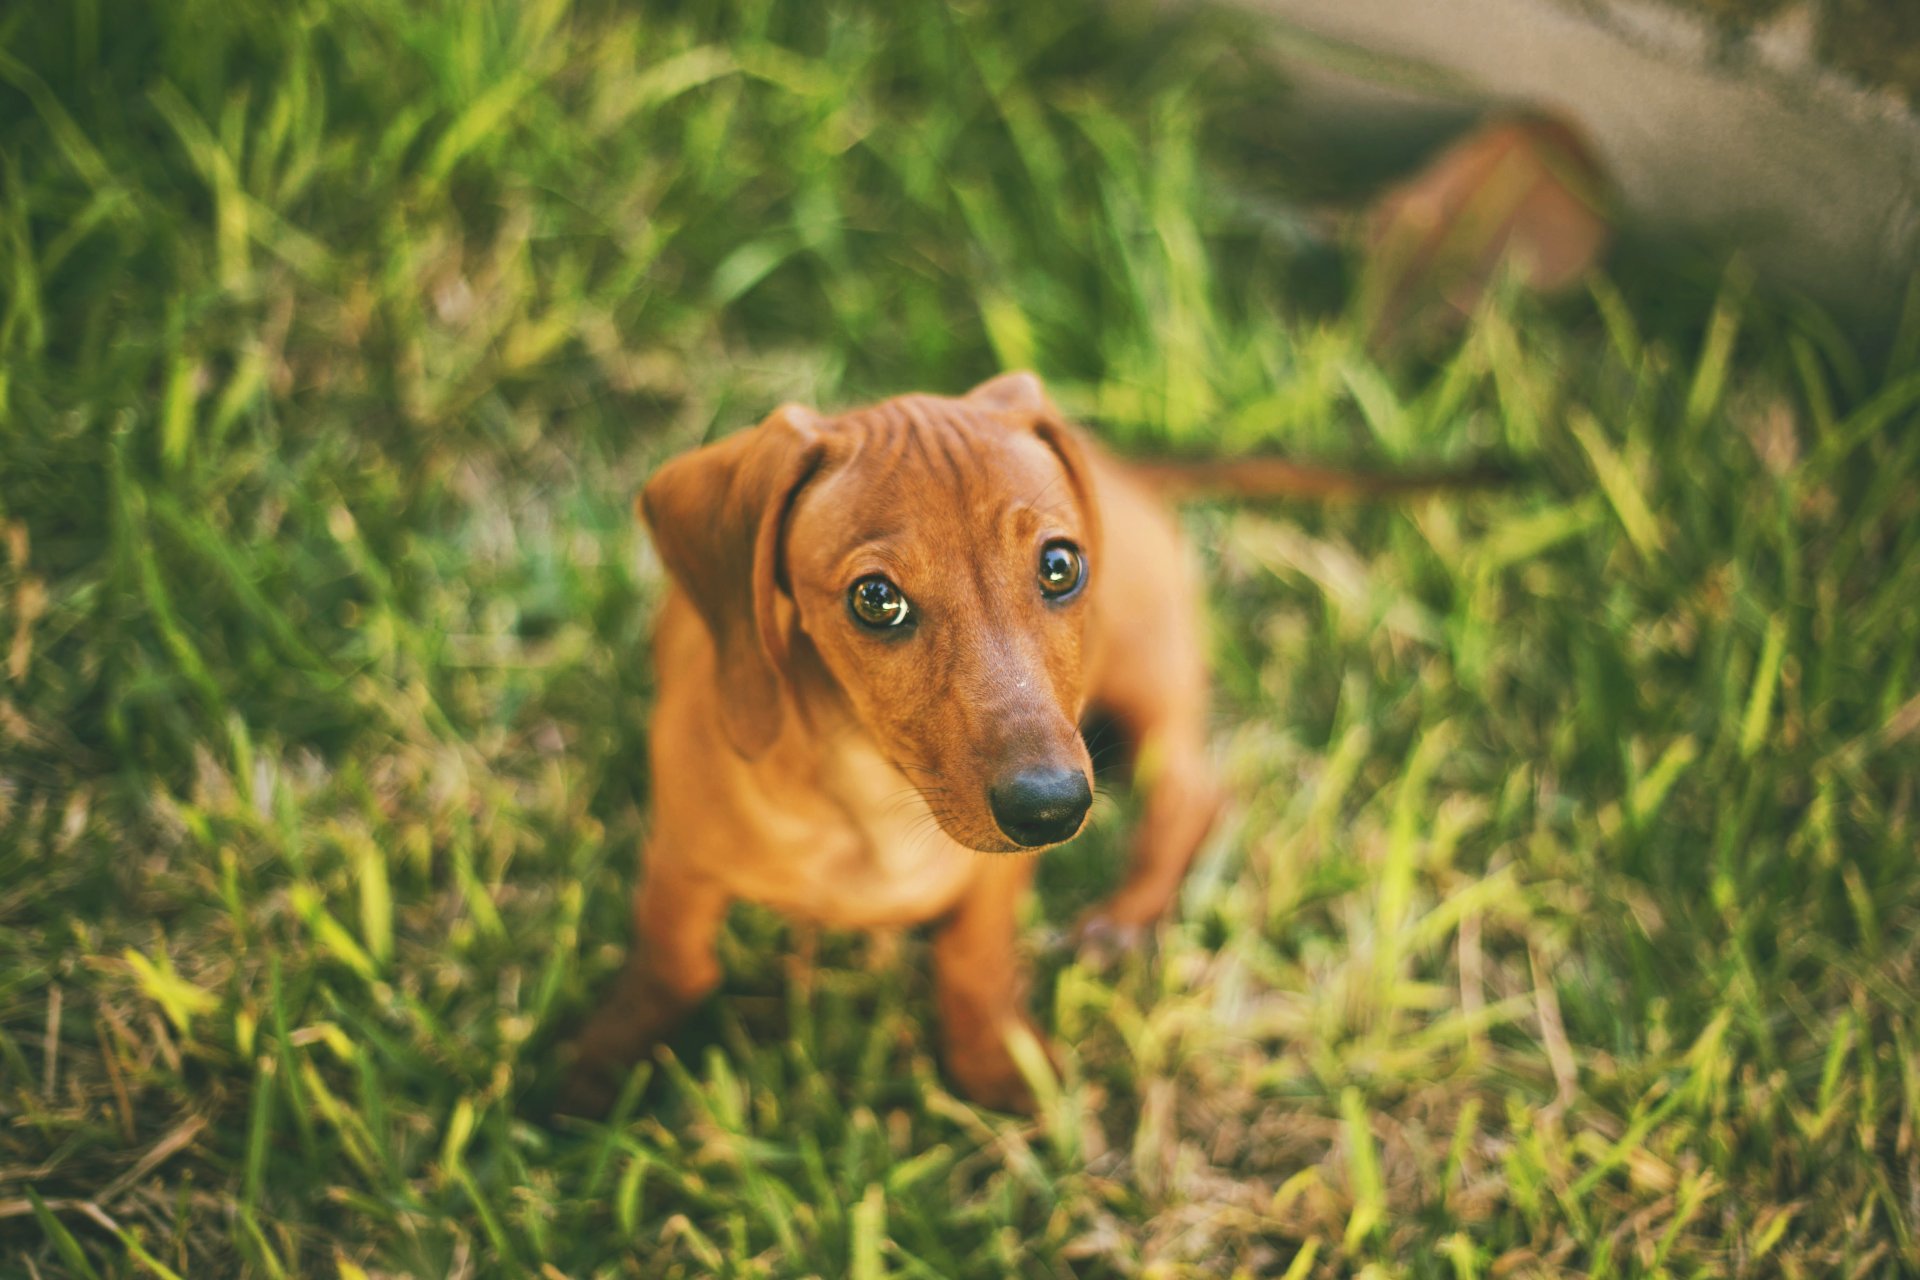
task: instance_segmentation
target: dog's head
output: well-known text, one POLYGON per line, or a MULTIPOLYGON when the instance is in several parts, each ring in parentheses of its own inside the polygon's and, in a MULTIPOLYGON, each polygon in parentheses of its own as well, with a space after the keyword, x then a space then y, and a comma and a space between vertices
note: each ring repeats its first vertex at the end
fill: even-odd
POLYGON ((1080 734, 1088 603, 1099 573, 1099 522, 1081 445, 1031 374, 1008 374, 955 399, 911 395, 829 419, 789 405, 755 428, 670 461, 647 484, 640 502, 664 562, 705 621, 716 646, 719 703, 729 739, 743 756, 764 754, 781 733, 787 689, 802 666, 819 677, 920 792, 947 835, 970 848, 1001 852, 1051 845, 1077 834, 1090 803, 1090 761, 1080 734))

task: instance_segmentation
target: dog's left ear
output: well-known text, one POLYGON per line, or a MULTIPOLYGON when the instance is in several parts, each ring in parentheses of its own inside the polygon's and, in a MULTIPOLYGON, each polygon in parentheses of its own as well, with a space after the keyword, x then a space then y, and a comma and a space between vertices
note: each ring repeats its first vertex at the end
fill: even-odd
POLYGON ((716 648, 719 704, 728 738, 740 754, 751 759, 763 753, 778 736, 782 715, 781 675, 787 648, 775 608, 781 536, 794 498, 823 457, 819 417, 804 407, 786 404, 755 427, 669 461, 646 484, 637 502, 664 563, 704 620, 716 648))
POLYGON ((1097 558, 1100 546, 1100 516, 1086 449, 1079 430, 1067 422, 1048 396, 1039 377, 1028 370, 1004 373, 969 390, 964 399, 1005 412, 1031 415, 1033 431, 1058 455, 1076 492, 1086 525, 1083 534, 1087 550, 1097 558))

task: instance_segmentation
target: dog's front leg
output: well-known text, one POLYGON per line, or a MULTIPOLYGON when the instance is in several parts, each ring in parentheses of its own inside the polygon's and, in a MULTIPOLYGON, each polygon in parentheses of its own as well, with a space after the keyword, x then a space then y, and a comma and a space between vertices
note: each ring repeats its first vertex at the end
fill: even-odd
POLYGON ((1186 871, 1213 824, 1220 808, 1220 793, 1205 756, 1203 731, 1195 724, 1157 728, 1142 737, 1136 783, 1145 791, 1141 819, 1134 837, 1127 876, 1117 891, 1083 917, 1078 930, 1081 945, 1099 954, 1132 950, 1170 909, 1186 871))
POLYGON ((714 947, 729 905, 729 896, 716 882, 688 874, 649 853, 647 870, 633 900, 634 939, 626 962, 604 1001, 570 1047, 571 1064, 562 1103, 565 1110, 584 1115, 604 1113, 627 1070, 655 1047, 691 1009, 717 986, 722 975, 714 947))
POLYGON ((1008 1046, 1009 1034, 1023 1027, 1044 1047, 1046 1042, 1024 1012, 1025 974, 1016 952, 1016 910, 1034 872, 1035 858, 1014 855, 983 855, 979 872, 953 912, 942 922, 932 945, 944 1064, 959 1092, 978 1104, 1012 1112, 1030 1113, 1035 1099, 1008 1046))

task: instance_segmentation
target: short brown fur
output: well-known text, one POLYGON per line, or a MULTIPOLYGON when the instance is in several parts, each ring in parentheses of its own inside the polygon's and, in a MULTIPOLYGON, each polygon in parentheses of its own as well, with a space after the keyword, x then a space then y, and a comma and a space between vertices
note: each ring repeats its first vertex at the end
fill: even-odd
MULTIPOLYGON (((830 927, 936 926, 933 954, 944 1063, 958 1089, 982 1105, 1023 1110, 1032 1098, 1008 1047, 1008 1031, 1028 1023, 1015 947, 1015 912, 1037 860, 999 829, 987 795, 995 778, 1024 765, 1092 771, 1079 726, 1095 714, 1119 730, 1144 798, 1124 884, 1082 922, 1082 936, 1124 946, 1163 915, 1216 814, 1219 793, 1205 751, 1208 689, 1196 572, 1166 508, 1135 471, 1098 449, 1061 418, 1032 374, 1004 374, 959 399, 909 395, 831 418, 789 405, 752 430, 669 461, 647 485, 640 504, 673 580, 655 636, 659 694, 652 727, 653 819, 634 911, 635 945, 608 998, 572 1045, 568 1106, 603 1110, 612 1084, 720 980, 713 946, 730 902, 748 899, 830 927), (850 583, 884 572, 913 602, 912 633, 882 634, 859 627, 847 609, 850 583), (1034 579, 1039 549, 1055 538, 1084 550, 1087 581, 1072 597, 1045 599, 1034 579)), ((1321 492, 1323 472, 1276 478, 1269 493, 1321 492)))

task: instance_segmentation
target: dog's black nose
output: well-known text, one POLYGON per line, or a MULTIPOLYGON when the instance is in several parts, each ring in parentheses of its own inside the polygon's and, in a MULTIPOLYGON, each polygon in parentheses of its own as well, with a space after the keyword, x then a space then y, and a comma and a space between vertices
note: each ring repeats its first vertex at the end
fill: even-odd
POLYGON ((1087 779, 1082 770, 1041 767, 1020 770, 1000 777, 989 788, 990 807, 1001 832, 1023 847, 1037 847, 1060 842, 1076 834, 1090 806, 1092 797, 1087 779))

